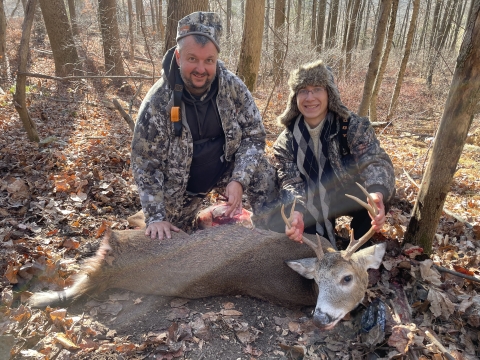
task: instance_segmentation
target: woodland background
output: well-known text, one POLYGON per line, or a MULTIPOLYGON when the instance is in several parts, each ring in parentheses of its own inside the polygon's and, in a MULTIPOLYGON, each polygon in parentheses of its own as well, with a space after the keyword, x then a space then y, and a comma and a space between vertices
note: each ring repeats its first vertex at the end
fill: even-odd
MULTIPOLYGON (((448 97, 455 84, 454 73, 468 53, 462 51, 467 43, 478 53, 478 38, 465 36, 469 28, 480 28, 479 0, 175 0, 21 0, 0 0, 0 271, 1 277, 0 357, 17 359, 122 358, 306 358, 439 358, 473 359, 479 356, 480 299, 478 292, 480 249, 480 137, 478 73, 480 55, 472 62, 468 87, 448 97), (61 288, 69 284, 82 259, 93 254, 106 227, 127 229, 126 217, 141 209, 129 166, 131 132, 141 100, 160 73, 163 53, 174 44, 177 20, 198 9, 219 12, 224 24, 220 59, 248 85, 261 111, 267 131, 267 152, 281 129, 274 120, 286 108, 288 72, 301 64, 321 58, 333 69, 344 104, 357 113, 370 116, 380 141, 394 162, 398 191, 384 230, 374 239, 391 244, 382 269, 372 276, 374 285, 365 300, 366 310, 376 297, 388 307, 386 326, 376 336, 361 334, 354 319, 343 321, 337 333, 321 334, 312 328, 308 312, 292 312, 257 300, 241 298, 166 303, 133 294, 112 293, 83 305, 66 309, 32 310, 24 302, 30 291, 61 288), (459 112, 450 110, 454 100, 461 104, 459 112), (416 208, 419 199, 428 206, 416 208), (200 314, 204 327, 197 325, 200 314)), ((345 235, 348 224, 336 226, 345 235)))

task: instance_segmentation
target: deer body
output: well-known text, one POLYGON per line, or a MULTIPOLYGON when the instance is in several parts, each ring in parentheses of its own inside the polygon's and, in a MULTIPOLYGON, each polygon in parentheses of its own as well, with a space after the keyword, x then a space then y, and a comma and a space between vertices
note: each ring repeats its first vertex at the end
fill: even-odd
POLYGON ((368 283, 367 268, 380 265, 383 252, 379 244, 356 253, 349 262, 340 256, 340 252, 334 251, 326 239, 321 242, 326 252, 323 259, 317 259, 311 247, 291 241, 284 234, 232 225, 223 225, 202 230, 190 235, 174 232, 171 240, 155 241, 145 236, 143 230, 114 231, 109 234, 95 256, 85 263, 73 286, 63 291, 35 293, 29 300, 31 306, 40 307, 74 299, 84 294, 104 291, 109 288, 119 288, 141 293, 190 298, 198 298, 221 295, 246 295, 270 301, 287 306, 301 306, 316 305, 314 321, 317 326, 325 328, 338 321, 363 299, 368 283), (345 282, 346 275, 351 277, 350 282, 345 282))
MULTIPOLYGON (((154 241, 144 235, 143 230, 109 232, 96 255, 85 264, 72 287, 62 291, 33 294, 29 300, 30 306, 39 307, 74 299, 86 293, 97 292, 110 288, 120 288, 142 293, 189 298, 199 298, 220 295, 247 295, 289 306, 316 304, 312 322, 322 329, 330 329, 362 301, 368 284, 368 268, 379 268, 386 248, 385 243, 357 251, 374 234, 373 226, 361 239, 355 240, 352 232, 349 246, 342 252, 334 250, 328 240, 317 235, 317 244, 311 238, 303 236, 302 240, 306 245, 292 242, 283 233, 225 225, 205 229, 190 235, 183 233, 173 233, 173 238, 163 241, 154 241), (315 286, 305 279, 313 279, 315 286)), ((367 208, 373 218, 379 211, 367 191, 359 185, 372 204, 367 204, 356 198, 351 198, 367 208)), ((282 215, 287 227, 291 226, 282 206, 282 215)), ((294 211, 295 201, 291 210, 291 219, 294 211)))

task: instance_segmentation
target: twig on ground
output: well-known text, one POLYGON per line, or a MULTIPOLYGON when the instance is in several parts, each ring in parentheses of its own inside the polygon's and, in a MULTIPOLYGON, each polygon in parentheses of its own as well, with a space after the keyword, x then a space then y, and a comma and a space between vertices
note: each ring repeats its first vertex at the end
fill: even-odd
MULTIPOLYGON (((472 276, 468 275, 452 270, 433 264, 432 267, 441 272, 449 273, 449 274, 466 279, 475 282, 480 283, 480 279, 477 278, 472 276)), ((419 265, 421 263, 418 261, 410 258, 410 262, 415 265, 419 265)))
POLYGON ((447 350, 436 338, 434 335, 427 330, 426 329, 425 333, 432 344, 434 344, 442 353, 448 360, 455 360, 455 359, 447 350))
POLYGON ((132 119, 129 114, 126 113, 122 106, 117 100, 118 99, 113 99, 112 101, 115 107, 116 108, 127 123, 129 126, 132 132, 133 132, 135 125, 134 121, 132 119))

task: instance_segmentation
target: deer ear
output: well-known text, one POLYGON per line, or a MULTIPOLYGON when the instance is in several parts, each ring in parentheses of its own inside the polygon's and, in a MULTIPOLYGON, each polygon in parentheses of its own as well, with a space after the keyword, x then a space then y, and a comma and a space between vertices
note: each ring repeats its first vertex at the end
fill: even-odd
POLYGON ((302 259, 289 261, 286 261, 287 265, 295 271, 304 277, 308 279, 313 279, 314 272, 316 263, 318 259, 316 258, 306 258, 302 259))
POLYGON ((386 250, 386 243, 380 243, 358 251, 352 255, 352 260, 362 264, 364 266, 365 270, 370 268, 374 269, 378 269, 380 267, 384 255, 386 250))

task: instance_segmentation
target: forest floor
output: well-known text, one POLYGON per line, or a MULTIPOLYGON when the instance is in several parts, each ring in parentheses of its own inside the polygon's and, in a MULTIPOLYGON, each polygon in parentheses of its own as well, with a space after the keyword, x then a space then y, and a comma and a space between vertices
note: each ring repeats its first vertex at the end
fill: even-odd
MULTIPOLYGON (((480 283, 434 270, 433 264, 480 279, 480 119, 477 115, 461 158, 438 226, 433 255, 429 257, 402 240, 419 190, 413 182, 420 184, 442 114, 449 82, 444 79, 428 89, 423 79, 413 72, 407 72, 396 116, 392 123, 376 128, 377 135, 395 165, 397 193, 385 227, 375 240, 389 242, 389 247, 380 270, 371 272, 371 285, 363 304, 331 331, 321 332, 311 324, 311 309, 289 309, 248 297, 220 297, 192 300, 172 299, 115 290, 82 299, 64 308, 32 309, 25 303, 31 293, 40 289, 57 290, 69 285, 83 260, 94 254, 106 228, 121 230, 128 228, 126 218, 141 209, 130 169, 130 143, 132 134, 126 123, 110 104, 113 98, 121 99, 127 109, 139 83, 129 82, 118 88, 108 80, 81 81, 65 86, 50 80, 31 79, 27 94, 29 110, 42 140, 39 144, 29 142, 12 103, 13 88, 4 88, 0 102, 0 359, 379 359, 440 359, 452 356, 456 359, 477 359, 480 355, 480 283), (443 346, 433 345, 426 330, 434 335, 443 346)), ((274 120, 284 109, 288 91, 283 84, 274 93, 264 118, 268 136, 268 150, 281 130, 274 120)), ((357 72, 349 80, 339 79, 340 94, 348 108, 356 109, 360 101, 363 73, 357 72)), ((395 69, 386 75, 378 103, 379 120, 384 118, 395 79, 395 69)), ((53 62, 48 55, 33 53, 30 72, 52 74, 53 62)), ((259 108, 263 113, 271 88, 262 88, 253 93, 259 108)), ((143 92, 132 102, 134 113, 150 84, 145 83, 143 92)), ((337 229, 345 235, 346 225, 337 229)))

